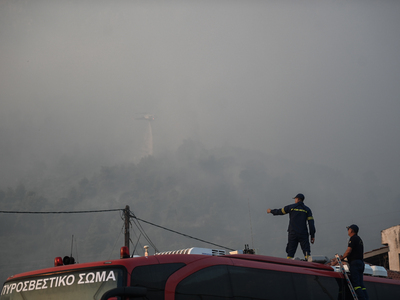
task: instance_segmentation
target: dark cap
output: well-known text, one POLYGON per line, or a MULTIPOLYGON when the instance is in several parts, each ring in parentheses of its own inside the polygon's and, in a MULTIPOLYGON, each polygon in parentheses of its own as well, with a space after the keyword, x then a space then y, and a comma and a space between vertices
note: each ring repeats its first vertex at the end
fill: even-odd
POLYGON ((304 195, 300 193, 301 194, 297 194, 293 199, 299 198, 300 199, 304 201, 305 197, 304 195))
POLYGON ((353 224, 351 225, 346 227, 347 229, 351 229, 349 228, 353 229, 353 231, 357 234, 359 230, 359 227, 357 225, 353 224))

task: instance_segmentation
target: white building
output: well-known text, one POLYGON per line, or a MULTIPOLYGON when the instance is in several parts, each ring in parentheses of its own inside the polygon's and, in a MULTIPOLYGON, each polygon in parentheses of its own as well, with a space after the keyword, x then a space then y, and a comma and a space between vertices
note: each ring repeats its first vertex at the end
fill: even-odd
POLYGON ((384 247, 377 249, 364 253, 364 260, 369 263, 382 266, 390 270, 400 272, 400 224, 392 227, 385 229, 381 231, 381 240, 384 247))

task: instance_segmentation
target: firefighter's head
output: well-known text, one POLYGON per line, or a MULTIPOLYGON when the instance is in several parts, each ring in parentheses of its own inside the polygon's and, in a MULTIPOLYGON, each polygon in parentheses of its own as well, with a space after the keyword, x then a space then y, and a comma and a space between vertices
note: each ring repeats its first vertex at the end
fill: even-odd
POLYGON ((359 228, 357 225, 353 224, 351 225, 346 227, 348 230, 348 235, 351 236, 355 234, 358 234, 359 228))
POLYGON ((297 203, 301 201, 304 201, 305 197, 303 194, 300 193, 296 195, 293 199, 295 199, 295 203, 297 203))

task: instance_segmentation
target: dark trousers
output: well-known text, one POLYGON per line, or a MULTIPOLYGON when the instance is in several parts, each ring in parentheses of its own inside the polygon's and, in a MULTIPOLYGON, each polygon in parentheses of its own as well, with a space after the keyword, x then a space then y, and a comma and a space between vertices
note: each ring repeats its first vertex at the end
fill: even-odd
POLYGON ((361 260, 352 260, 349 267, 351 277, 350 278, 354 289, 356 293, 359 300, 367 300, 369 299, 368 294, 364 285, 363 280, 363 275, 365 266, 363 261, 361 260))
POLYGON ((299 243, 300 243, 301 248, 305 257, 310 255, 311 254, 309 238, 308 234, 302 235, 295 234, 293 233, 289 233, 287 246, 286 248, 287 256, 293 258, 296 252, 299 243))

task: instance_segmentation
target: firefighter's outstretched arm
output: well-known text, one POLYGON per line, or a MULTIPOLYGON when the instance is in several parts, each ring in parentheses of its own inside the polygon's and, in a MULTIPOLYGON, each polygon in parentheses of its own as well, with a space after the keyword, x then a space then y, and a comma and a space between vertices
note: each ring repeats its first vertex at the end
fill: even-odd
POLYGON ((267 212, 268 213, 272 213, 274 215, 283 215, 287 213, 285 210, 285 208, 277 209, 269 209, 268 207, 267 212))

